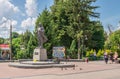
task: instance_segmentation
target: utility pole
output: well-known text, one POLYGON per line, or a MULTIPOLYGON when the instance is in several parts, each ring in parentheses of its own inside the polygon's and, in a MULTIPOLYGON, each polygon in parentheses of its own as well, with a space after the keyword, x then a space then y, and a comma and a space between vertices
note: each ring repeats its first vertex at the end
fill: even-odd
POLYGON ((12 60, 12 23, 10 23, 10 60, 12 60))

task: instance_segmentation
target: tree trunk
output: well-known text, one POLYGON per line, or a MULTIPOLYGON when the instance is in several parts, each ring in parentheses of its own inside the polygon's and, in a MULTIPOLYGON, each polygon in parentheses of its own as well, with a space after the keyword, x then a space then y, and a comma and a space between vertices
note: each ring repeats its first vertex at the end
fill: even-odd
POLYGON ((78 59, 80 59, 80 37, 78 40, 78 59))

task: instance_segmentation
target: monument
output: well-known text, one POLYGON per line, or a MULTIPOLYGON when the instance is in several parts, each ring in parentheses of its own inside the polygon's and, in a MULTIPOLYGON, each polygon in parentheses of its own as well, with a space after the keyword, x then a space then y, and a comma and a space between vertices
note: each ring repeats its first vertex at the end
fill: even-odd
MULTIPOLYGON (((62 70, 64 66, 66 68, 67 67, 71 67, 75 68, 75 65, 73 64, 59 63, 61 62, 57 59, 58 60, 54 62, 52 61, 47 62, 45 61, 41 61, 43 60, 47 60, 47 53, 45 52, 47 52, 45 48, 43 48, 43 44, 48 40, 46 36, 44 34, 44 29, 42 25, 40 23, 39 25, 36 32, 38 40, 38 47, 35 48, 33 54, 33 60, 35 61, 23 61, 25 60, 22 61, 9 63, 8 65, 11 67, 23 68, 27 69, 25 68, 36 69, 40 68, 38 69, 43 68, 54 68, 52 67, 58 68, 62 68, 62 70)), ((53 54, 54 57, 60 58, 64 56, 64 47, 54 47, 53 50, 54 51, 53 54)))
POLYGON ((38 47, 35 48, 33 54, 33 60, 39 61, 43 60, 47 60, 47 52, 45 48, 43 48, 43 44, 48 40, 44 33, 44 28, 40 23, 39 25, 36 32, 38 40, 38 47))

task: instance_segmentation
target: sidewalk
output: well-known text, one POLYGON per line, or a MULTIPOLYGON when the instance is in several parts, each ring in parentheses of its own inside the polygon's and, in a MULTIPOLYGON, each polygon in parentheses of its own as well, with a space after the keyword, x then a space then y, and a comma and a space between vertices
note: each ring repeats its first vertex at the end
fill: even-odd
POLYGON ((47 79, 54 79, 52 78, 59 79, 65 79, 62 77, 72 76, 70 75, 76 76, 74 75, 79 76, 81 74, 93 73, 105 71, 110 70, 108 71, 112 70, 116 70, 117 68, 117 71, 120 67, 120 64, 105 64, 104 61, 96 61, 92 62, 88 62, 90 63, 82 62, 68 62, 76 65, 75 69, 71 68, 63 69, 59 68, 55 68, 39 69, 24 69, 18 68, 8 67, 8 63, 0 63, 0 67, 1 65, 0 70, 1 70, 0 73, 0 79, 9 79, 7 78, 12 79, 44 79, 42 78, 47 79), (60 76, 62 78, 57 78, 60 76))

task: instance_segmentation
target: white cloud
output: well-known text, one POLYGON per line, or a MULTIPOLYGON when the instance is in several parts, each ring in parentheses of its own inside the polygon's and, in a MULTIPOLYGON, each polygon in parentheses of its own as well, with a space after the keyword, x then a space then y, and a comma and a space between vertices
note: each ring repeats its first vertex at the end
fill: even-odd
POLYGON ((0 0, 0 36, 4 37, 5 35, 9 35, 10 24, 12 24, 13 28, 14 27, 19 23, 15 20, 10 20, 9 18, 13 19, 11 18, 14 14, 14 17, 17 13, 18 15, 20 11, 18 7, 11 3, 10 0, 0 0))
POLYGON ((25 9, 26 7, 26 14, 30 17, 35 17, 37 14, 37 4, 36 0, 26 0, 25 9))
MULTIPOLYGON (((21 22, 21 25, 22 29, 21 27, 22 31, 20 31, 20 33, 24 32, 26 29, 31 30, 33 30, 35 25, 36 18, 37 14, 37 0, 26 0, 26 4, 25 5, 27 18, 25 19, 21 22)), ((22 15, 25 16, 25 14, 22 15)))
POLYGON ((6 31, 0 31, 0 37, 7 38, 9 38, 9 34, 10 35, 8 30, 4 30, 6 31))
POLYGON ((10 0, 0 0, 0 20, 3 16, 7 17, 11 16, 20 11, 19 8, 11 3, 10 0))
POLYGON ((16 20, 12 20, 5 18, 7 17, 2 17, 1 21, 0 22, 1 22, 0 27, 3 28, 9 29, 10 25, 11 23, 14 28, 17 24, 17 21, 16 20))
MULTIPOLYGON (((12 24, 12 28, 15 28, 16 28, 17 22, 16 20, 10 20, 5 17, 1 17, 3 18, 0 20, 1 24, 0 22, 0 37, 8 38, 9 36, 10 28, 10 24, 12 24)), ((15 29, 13 29, 13 30, 14 30, 15 29)))
POLYGON ((26 0, 25 6, 25 10, 26 10, 24 14, 23 12, 25 11, 20 11, 18 7, 11 3, 11 0, 0 0, 0 37, 9 37, 10 22, 11 23, 12 21, 12 26, 13 26, 12 30, 19 33, 20 34, 26 31, 26 29, 31 30, 29 31, 33 31, 35 24, 37 13, 37 0, 26 0), (13 19, 13 18, 15 19, 11 21, 7 18, 13 19), (18 14, 20 18, 21 17, 20 21, 18 17, 18 16, 18 14), (17 21, 18 19, 19 21, 17 21), (23 19, 25 20, 22 20, 23 19), (18 23, 19 22, 21 23, 18 23))
POLYGON ((16 26, 17 25, 17 21, 15 20, 12 21, 12 26, 16 26))
POLYGON ((3 17, 2 18, 1 22, 2 20, 2 22, 7 21, 7 18, 3 17))
POLYGON ((22 34, 24 32, 22 30, 18 30, 17 33, 22 34))
POLYGON ((30 17, 22 21, 21 26, 21 27, 25 29, 29 28, 33 28, 31 27, 35 26, 35 24, 36 18, 30 18, 30 17))

